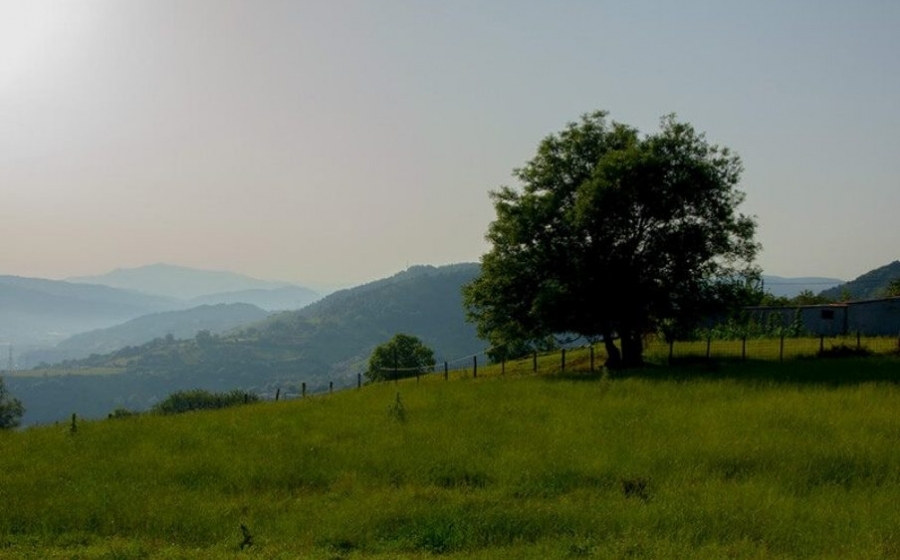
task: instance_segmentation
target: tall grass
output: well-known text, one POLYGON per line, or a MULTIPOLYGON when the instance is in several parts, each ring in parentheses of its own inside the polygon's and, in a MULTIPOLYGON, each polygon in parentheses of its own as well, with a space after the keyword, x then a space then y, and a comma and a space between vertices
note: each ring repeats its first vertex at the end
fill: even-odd
POLYGON ((452 558, 690 557, 705 558, 886 557, 900 553, 900 508, 900 420, 899 359, 884 358, 731 363, 718 369, 652 368, 622 377, 581 374, 539 376, 517 375, 509 363, 505 377, 487 367, 479 376, 445 383, 441 375, 373 385, 328 396, 166 417, 147 415, 113 421, 81 423, 73 434, 66 425, 0 433, 0 558, 213 558, 248 555, 269 558, 447 557, 452 558), (242 522, 253 535, 254 546, 240 552, 242 522))

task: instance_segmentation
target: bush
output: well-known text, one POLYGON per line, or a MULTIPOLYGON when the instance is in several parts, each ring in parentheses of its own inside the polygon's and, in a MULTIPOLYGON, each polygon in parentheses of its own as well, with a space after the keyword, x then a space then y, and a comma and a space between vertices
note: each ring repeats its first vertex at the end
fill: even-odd
POLYGON ((164 414, 175 414, 198 410, 219 409, 243 404, 247 404, 259 401, 259 397, 254 394, 247 393, 236 389, 227 393, 215 393, 200 389, 173 393, 153 407, 153 412, 164 414))
POLYGON ((24 412, 24 408, 20 400, 10 396, 6 388, 2 378, 0 378, 0 429, 6 429, 18 427, 24 412))

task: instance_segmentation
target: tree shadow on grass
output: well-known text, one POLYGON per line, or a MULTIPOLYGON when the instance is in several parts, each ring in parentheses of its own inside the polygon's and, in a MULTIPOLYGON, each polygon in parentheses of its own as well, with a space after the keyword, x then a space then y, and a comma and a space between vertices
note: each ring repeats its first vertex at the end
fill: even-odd
POLYGON ((641 368, 609 372, 611 379, 635 378, 665 381, 716 380, 729 380, 773 384, 834 386, 849 386, 875 382, 880 383, 900 384, 900 356, 887 356, 835 358, 799 358, 780 362, 761 360, 687 358, 675 359, 671 365, 648 365, 641 368))

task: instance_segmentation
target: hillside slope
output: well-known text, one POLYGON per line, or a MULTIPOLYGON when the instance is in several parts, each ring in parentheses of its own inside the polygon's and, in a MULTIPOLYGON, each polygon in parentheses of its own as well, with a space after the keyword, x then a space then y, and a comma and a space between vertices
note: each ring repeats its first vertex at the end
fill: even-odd
POLYGON ((847 294, 854 300, 872 299, 884 297, 885 291, 892 280, 900 279, 900 260, 872 270, 850 281, 830 289, 822 291, 820 295, 837 301, 847 294))
POLYGON ((898 358, 757 363, 732 361, 717 368, 649 369, 629 376, 509 374, 488 371, 477 379, 435 376, 375 384, 330 395, 171 416, 148 415, 25 430, 0 434, 4 452, 0 456, 0 558, 187 558, 452 559, 697 558, 889 558, 896 549, 900 472, 896 442, 900 396, 895 386, 898 358), (242 550, 248 532, 254 543, 242 550))

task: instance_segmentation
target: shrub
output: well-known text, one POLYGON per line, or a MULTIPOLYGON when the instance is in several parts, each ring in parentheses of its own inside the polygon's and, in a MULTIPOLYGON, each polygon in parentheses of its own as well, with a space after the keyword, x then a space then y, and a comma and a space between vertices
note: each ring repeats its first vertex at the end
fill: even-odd
POLYGON ((163 414, 176 414, 195 410, 218 409, 250 403, 259 401, 259 396, 235 389, 227 393, 215 393, 200 389, 189 391, 181 391, 170 394, 166 399, 156 404, 152 411, 163 414))

